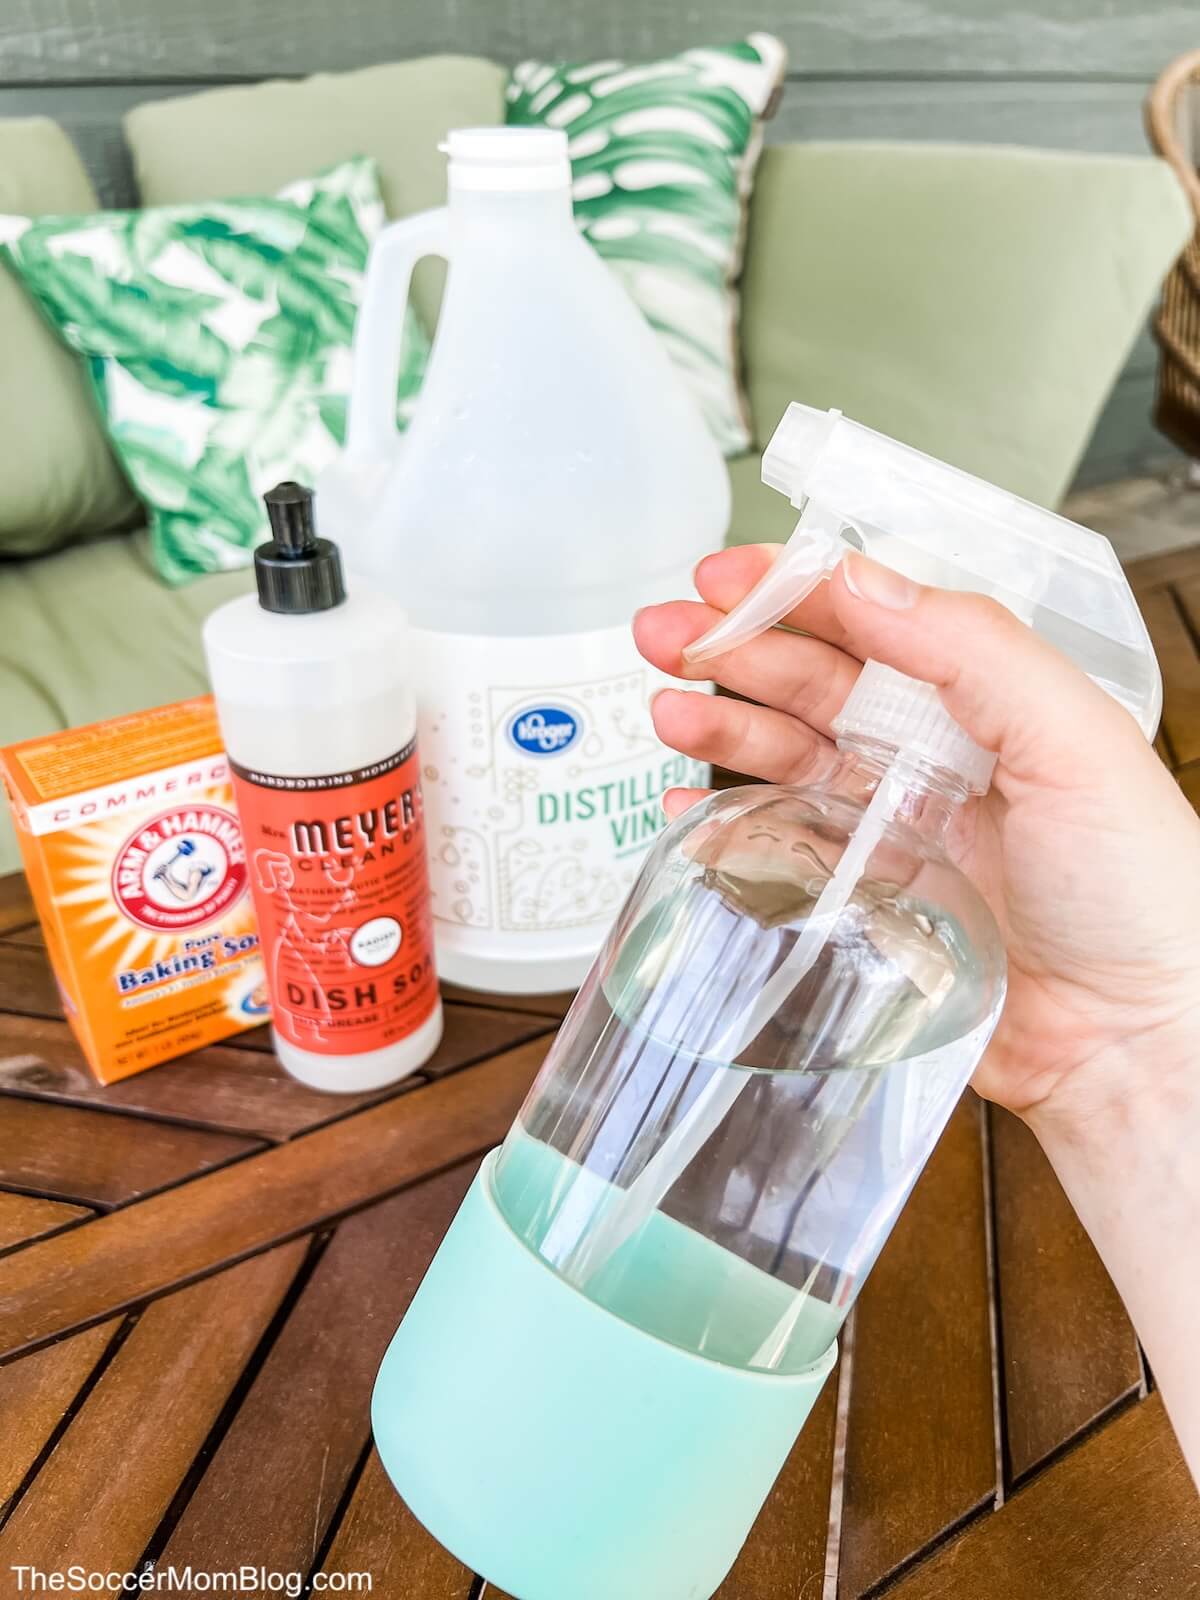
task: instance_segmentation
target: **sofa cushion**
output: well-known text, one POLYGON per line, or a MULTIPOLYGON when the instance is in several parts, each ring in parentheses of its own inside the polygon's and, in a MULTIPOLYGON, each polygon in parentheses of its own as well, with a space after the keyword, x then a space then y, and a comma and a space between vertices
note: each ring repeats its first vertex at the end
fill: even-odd
MULTIPOLYGON (((81 360, 63 347, 24 290, 8 271, 0 268, 0 434, 3 443, 3 470, 0 474, 0 556, 24 556, 54 549, 71 538, 124 527, 137 515, 137 503, 104 435, 81 360)), ((36 216, 51 212, 92 210, 97 197, 70 141, 58 125, 47 118, 0 119, 0 211, 36 216)))
MULTIPOLYGON (((261 495, 283 479, 313 482, 343 443, 351 364, 351 345, 369 247, 385 220, 374 162, 359 156, 315 178, 295 181, 270 198, 196 202, 134 211, 40 218, 0 217, 0 248, 70 346, 85 356, 114 445, 150 515, 156 564, 168 582, 249 564, 253 547, 269 536, 261 495)), ((400 420, 407 419, 423 374, 428 342, 410 312, 401 349, 400 420)))
MULTIPOLYGON (((504 69, 480 58, 436 56, 337 74, 321 74, 296 82, 273 81, 218 89, 144 104, 127 113, 124 124, 143 204, 160 204, 271 192, 284 184, 356 155, 369 154, 377 160, 385 209, 393 219, 445 203, 445 160, 437 148, 452 127, 498 124, 504 120, 504 69)), ((434 321, 440 284, 440 270, 425 262, 414 277, 414 302, 429 328, 434 321)))
MULTIPOLYGON (((202 578, 182 589, 164 586, 152 563, 147 529, 133 533, 83 541, 37 560, 10 564, 0 575, 0 745, 208 692, 200 641, 201 623, 216 606, 254 587, 252 573, 245 569, 202 578)), ((0 874, 19 865, 7 805, 0 803, 0 874)))
POLYGON ((1189 234, 1189 213, 1166 164, 1142 157, 1080 155, 1011 148, 908 144, 834 143, 770 147, 760 165, 743 281, 743 348, 758 443, 764 445, 790 400, 831 408, 1042 504, 1055 505, 1069 483, 1099 413, 1171 261, 1189 234))
POLYGON ((728 461, 732 498, 732 517, 726 543, 730 545, 785 542, 794 529, 799 515, 786 497, 763 484, 761 476, 762 459, 757 450, 728 461))

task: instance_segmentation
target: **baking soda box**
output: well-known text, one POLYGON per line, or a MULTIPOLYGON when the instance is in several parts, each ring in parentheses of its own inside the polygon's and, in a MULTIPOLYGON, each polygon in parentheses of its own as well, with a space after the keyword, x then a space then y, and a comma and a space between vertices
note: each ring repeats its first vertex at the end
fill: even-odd
POLYGON ((106 1084, 264 1021, 268 1011, 241 830, 211 697, 205 697, 31 740, 0 750, 0 766, 14 811, 26 871, 68 1018, 96 1077, 106 1084))

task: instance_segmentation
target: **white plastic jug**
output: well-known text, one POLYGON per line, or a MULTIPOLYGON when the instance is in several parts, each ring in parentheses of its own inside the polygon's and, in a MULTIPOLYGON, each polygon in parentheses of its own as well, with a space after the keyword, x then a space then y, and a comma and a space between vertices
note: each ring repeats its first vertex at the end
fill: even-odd
POLYGON ((321 524, 342 544, 349 569, 390 589, 408 611, 417 646, 420 738, 440 970, 452 982, 513 993, 563 988, 581 981, 662 822, 660 796, 668 786, 706 783, 708 770, 657 743, 647 705, 659 682, 631 644, 630 619, 637 607, 688 591, 694 562, 722 542, 729 518, 729 478, 701 417, 648 324, 574 225, 566 138, 553 130, 482 129, 453 132, 449 139, 449 206, 388 227, 373 248, 356 336, 346 450, 317 484, 321 524), (431 253, 451 263, 441 315, 416 418, 403 438, 394 425, 401 323, 414 264, 431 253))

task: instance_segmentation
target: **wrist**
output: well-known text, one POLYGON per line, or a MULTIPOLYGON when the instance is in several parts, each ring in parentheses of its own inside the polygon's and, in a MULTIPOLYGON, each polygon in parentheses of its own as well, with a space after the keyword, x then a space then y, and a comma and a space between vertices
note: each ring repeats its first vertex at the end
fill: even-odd
POLYGON ((1139 1166, 1161 1159, 1167 1169, 1175 1166, 1174 1155, 1195 1148, 1190 1139, 1200 1136, 1200 1006, 1170 1022, 1115 1041, 1075 1068, 1047 1097, 1021 1114, 1056 1168, 1097 1169, 1100 1176, 1118 1176, 1130 1159, 1139 1166))

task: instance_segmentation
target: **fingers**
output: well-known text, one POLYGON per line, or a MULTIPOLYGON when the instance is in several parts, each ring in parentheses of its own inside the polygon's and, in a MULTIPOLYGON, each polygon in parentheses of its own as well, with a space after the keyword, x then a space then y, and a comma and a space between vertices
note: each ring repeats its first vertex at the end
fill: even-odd
MULTIPOLYGON (((763 544, 729 548, 704 558, 695 569, 694 582, 702 600, 720 612, 729 612, 769 570, 777 558, 781 546, 763 544)), ((842 648, 847 648, 845 629, 833 606, 828 583, 820 582, 806 598, 781 620, 785 626, 801 630, 842 648)))
POLYGON ((693 805, 715 792, 709 789, 677 787, 667 790, 663 795, 662 804, 668 820, 672 820, 693 805))
POLYGON ((999 603, 978 595, 926 588, 854 552, 846 557, 829 585, 831 602, 857 655, 874 659, 938 687, 947 709, 981 747, 997 753, 1008 774, 1062 787, 1071 786, 1113 763, 1122 748, 1146 745, 1134 721, 1078 668, 999 603))
POLYGON ((835 758, 832 744, 796 718, 774 709, 695 692, 666 689, 655 695, 651 709, 656 731, 665 744, 695 758, 773 782, 808 782, 827 771, 835 758))
POLYGON ((697 666, 684 663, 680 651, 719 620, 720 613, 701 603, 678 601, 645 608, 634 617, 634 639, 642 655, 666 674, 692 681, 715 681, 730 690, 803 720, 824 736, 829 736, 831 719, 841 707, 860 670, 859 663, 839 649, 820 640, 772 630, 736 650, 697 666))

